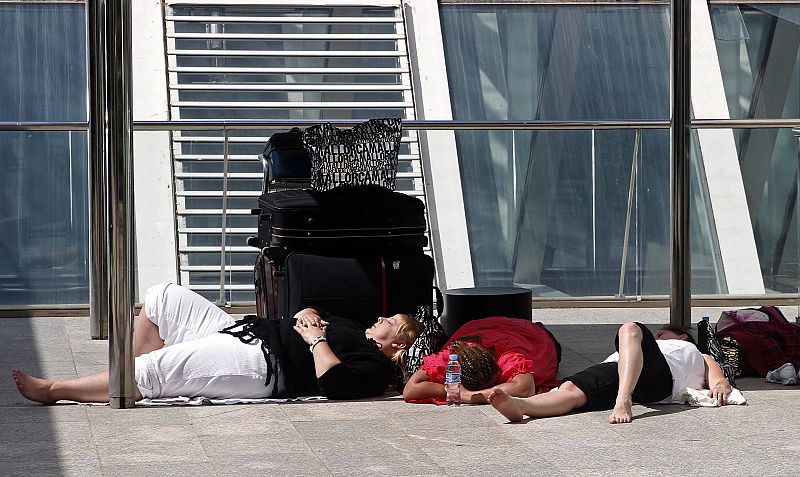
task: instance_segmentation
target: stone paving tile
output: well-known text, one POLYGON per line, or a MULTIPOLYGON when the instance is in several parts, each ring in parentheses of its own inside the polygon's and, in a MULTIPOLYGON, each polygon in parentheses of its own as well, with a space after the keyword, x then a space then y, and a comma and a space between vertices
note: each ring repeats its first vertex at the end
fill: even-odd
POLYGON ((102 475, 105 477, 129 477, 133 476, 140 477, 161 477, 165 476, 176 477, 184 477, 214 476, 219 475, 211 462, 153 462, 146 459, 138 463, 128 464, 108 464, 102 465, 102 475))
POLYGON ((334 401, 308 401, 306 402, 291 402, 281 405, 283 410, 291 421, 304 421, 337 420, 360 419, 371 417, 379 417, 381 414, 380 410, 370 401, 339 402, 340 406, 336 406, 334 401))
POLYGON ((216 475, 223 477, 258 476, 269 477, 321 477, 334 475, 311 451, 297 451, 289 453, 275 453, 270 451, 271 447, 265 447, 262 452, 247 459, 237 455, 232 459, 219 458, 214 464, 216 475))
POLYGON ((241 461, 253 460, 259 462, 271 459, 283 454, 297 454, 303 451, 311 453, 305 440, 299 433, 290 431, 283 431, 274 433, 266 432, 261 433, 257 432, 236 435, 213 436, 207 435, 196 436, 196 439, 200 444, 211 461, 216 462, 222 460, 228 461, 237 459, 241 461))
POLYGON ((63 422, 87 422, 86 406, 50 406, 35 405, 31 406, 16 406, 12 407, 0 406, 0 426, 18 426, 23 424, 40 422, 49 423, 54 421, 63 422))
POLYGON ((129 430, 129 432, 111 436, 97 437, 95 444, 100 461, 103 466, 121 466, 140 465, 150 462, 190 464, 195 463, 211 463, 201 443, 194 435, 190 427, 186 425, 164 425, 162 426, 150 426, 148 431, 136 430, 129 430))
POLYGON ((2 475, 5 477, 75 477, 98 476, 103 474, 99 463, 96 459, 92 461, 83 460, 79 462, 43 461, 44 460, 30 461, 2 462, 2 475))
POLYGON ((442 468, 448 475, 459 476, 471 476, 482 477, 494 475, 516 475, 533 476, 537 475, 558 476, 564 475, 541 454, 516 443, 512 445, 501 445, 475 448, 468 445, 438 445, 423 448, 424 452, 442 468))
POLYGON ((446 474, 446 470, 422 451, 414 442, 401 436, 394 436, 388 433, 383 437, 367 438, 356 436, 350 438, 331 441, 327 439, 307 439, 308 444, 314 453, 334 475, 361 476, 396 476, 418 475, 425 476, 446 474))
POLYGON ((401 432, 393 422, 388 422, 384 420, 377 420, 373 418, 366 419, 356 419, 327 421, 323 420, 313 421, 294 421, 293 426, 301 435, 307 438, 337 440, 347 439, 353 437, 363 438, 370 437, 379 438, 388 434, 392 434, 396 435, 401 432))
MULTIPOLYGON (((87 416, 95 439, 102 440, 130 436, 134 438, 146 438, 148 434, 154 433, 156 429, 169 432, 171 426, 179 430, 185 427, 186 430, 191 430, 183 408, 179 407, 147 407, 131 409, 112 409, 106 406, 85 406, 87 410, 87 416)), ((165 435, 157 437, 169 439, 171 435, 165 435)))
POLYGON ((93 363, 95 364, 76 364, 76 376, 84 376, 108 370, 108 364, 93 363))

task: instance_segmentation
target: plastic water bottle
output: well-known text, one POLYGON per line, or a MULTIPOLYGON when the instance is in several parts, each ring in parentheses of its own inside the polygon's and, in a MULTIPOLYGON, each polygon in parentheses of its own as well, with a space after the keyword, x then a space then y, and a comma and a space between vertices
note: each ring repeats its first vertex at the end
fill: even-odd
POLYGON ((461 402, 460 387, 461 389, 461 367, 456 354, 451 354, 446 369, 445 387, 446 395, 446 401, 448 406, 459 406, 461 402))

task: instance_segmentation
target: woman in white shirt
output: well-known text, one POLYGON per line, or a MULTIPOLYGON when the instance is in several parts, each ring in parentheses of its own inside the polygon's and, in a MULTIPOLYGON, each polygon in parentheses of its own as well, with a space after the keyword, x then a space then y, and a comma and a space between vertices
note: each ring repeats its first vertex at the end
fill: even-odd
POLYGON ((558 390, 525 398, 514 398, 496 387, 489 397, 490 403, 510 421, 521 421, 525 415, 532 417, 548 417, 562 415, 575 410, 594 410, 614 407, 608 421, 613 424, 630 422, 632 418, 631 403, 664 403, 679 402, 686 388, 704 389, 709 387, 709 396, 717 400, 718 405, 724 405, 732 389, 719 366, 712 357, 699 352, 688 330, 673 326, 667 326, 658 331, 655 337, 643 324, 636 322, 627 322, 619 329, 615 342, 616 352, 603 362, 589 367, 564 379, 558 390))

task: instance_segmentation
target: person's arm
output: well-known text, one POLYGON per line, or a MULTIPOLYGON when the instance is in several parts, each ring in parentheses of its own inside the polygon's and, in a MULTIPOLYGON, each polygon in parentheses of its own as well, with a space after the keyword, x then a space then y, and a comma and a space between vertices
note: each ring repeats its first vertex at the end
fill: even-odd
POLYGON ((483 404, 488 403, 488 397, 491 393, 493 389, 497 388, 501 389, 513 397, 529 397, 535 394, 535 382, 532 374, 528 373, 521 373, 513 377, 510 381, 493 386, 489 388, 477 391, 469 391, 462 387, 461 395, 463 402, 478 404, 483 404))
POLYGON ((705 381, 709 389, 708 396, 717 399, 717 405, 723 405, 727 403, 727 399, 732 390, 731 386, 717 362, 712 356, 703 354, 705 365, 705 381))
POLYGON ((418 369, 411 377, 405 385, 403 389, 403 398, 406 400, 412 400, 435 399, 444 400, 446 397, 445 388, 443 384, 432 382, 427 372, 423 369, 418 369))
MULTIPOLYGON (((311 345, 318 337, 327 338, 325 326, 327 323, 321 320, 314 319, 315 314, 317 319, 320 316, 315 313, 298 317, 301 313, 306 312, 311 309, 306 309, 296 314, 297 322, 294 326, 294 330, 298 333, 307 344, 311 345)), ((334 353, 326 341, 322 340, 318 340, 311 351, 314 359, 315 371, 317 379, 327 371, 341 362, 340 360, 334 353)))
POLYGON ((320 391, 330 399, 357 399, 378 395, 384 392, 388 383, 386 367, 384 362, 386 358, 379 353, 375 353, 381 360, 367 355, 355 360, 346 358, 344 362, 336 355, 327 341, 317 340, 318 336, 327 339, 326 327, 328 322, 320 318, 319 313, 312 309, 304 309, 296 315, 297 320, 294 329, 309 346, 316 342, 311 351, 314 360, 315 372, 320 391))

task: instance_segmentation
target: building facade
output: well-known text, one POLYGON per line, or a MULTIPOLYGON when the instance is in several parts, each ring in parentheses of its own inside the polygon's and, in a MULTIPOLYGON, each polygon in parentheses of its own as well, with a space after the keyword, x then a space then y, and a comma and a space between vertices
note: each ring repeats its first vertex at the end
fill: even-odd
MULTIPOLYGON (((134 122, 225 119, 334 121, 389 117, 422 120, 553 123, 549 129, 405 129, 397 189, 427 201, 431 243, 440 288, 523 285, 539 300, 644 300, 669 294, 669 130, 647 124, 669 120, 670 41, 669 4, 661 2, 589 2, 377 0, 281 1, 138 0, 133 2, 134 122), (619 128, 592 127, 591 122, 619 121, 619 128)), ((159 281, 177 281, 219 302, 252 303, 252 265, 256 251, 245 243, 255 232, 257 218, 249 213, 262 189, 262 167, 257 157, 273 129, 183 131, 177 128, 134 132, 135 234, 137 291, 159 281)), ((695 129, 692 139, 691 214, 692 293, 709 298, 798 296, 798 140, 790 128, 737 128, 695 129)), ((88 303, 87 132, 76 131, 0 131, 0 205, 4 211, 0 235, 0 307, 88 303)), ((692 0, 692 108, 694 119, 800 119, 800 5, 692 0)), ((81 1, 0 2, 0 43, 10 67, 0 70, 0 122, 85 122, 87 117, 86 6, 81 1)))

